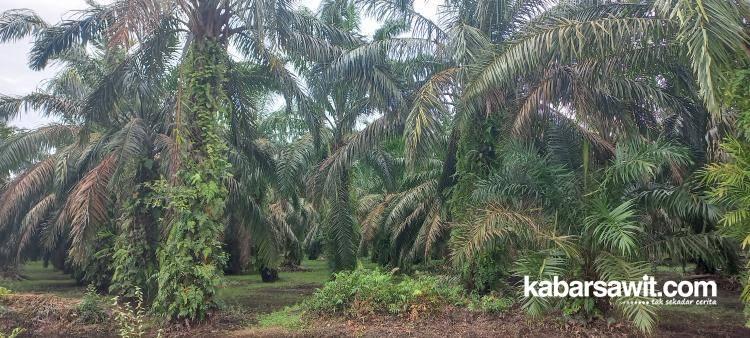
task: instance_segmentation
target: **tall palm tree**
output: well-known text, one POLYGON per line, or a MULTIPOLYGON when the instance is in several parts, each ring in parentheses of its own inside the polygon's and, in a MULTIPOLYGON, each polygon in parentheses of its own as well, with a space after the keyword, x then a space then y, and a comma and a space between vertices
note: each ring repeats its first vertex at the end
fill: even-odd
MULTIPOLYGON (((708 13, 701 14, 687 2, 681 2, 677 12, 664 13, 667 2, 639 4, 621 4, 604 1, 549 2, 543 1, 515 1, 496 3, 489 1, 448 1, 446 8, 448 30, 425 19, 408 6, 388 1, 363 1, 364 7, 395 19, 407 20, 413 27, 414 41, 391 40, 378 46, 399 57, 420 57, 429 44, 438 50, 451 50, 456 52, 444 56, 441 64, 454 67, 438 69, 428 75, 404 118, 407 159, 447 149, 445 169, 455 168, 456 150, 462 147, 466 163, 484 162, 486 167, 493 159, 493 140, 502 129, 501 121, 509 121, 513 127, 510 131, 522 138, 544 143, 572 137, 596 155, 593 159, 601 161, 613 156, 614 144, 628 134, 667 133, 682 140, 699 152, 707 147, 702 138, 712 122, 709 113, 716 113, 708 91, 700 97, 691 96, 690 86, 715 87, 720 74, 705 67, 716 67, 716 63, 699 60, 698 49, 705 58, 727 61, 734 55, 742 56, 743 36, 738 7, 717 1, 710 4, 708 13), (711 41, 711 48, 696 46, 704 37, 697 37, 704 28, 691 22, 730 22, 711 30, 717 37, 711 41), (477 128, 490 131, 484 141, 467 131, 477 128), (547 137, 554 134, 561 135, 555 140, 547 137), (447 114, 453 121, 445 123, 447 114), (663 126, 654 121, 667 121, 663 126), (664 83, 654 80, 665 77, 664 83), (443 143, 447 134, 447 147, 443 143)), ((371 48, 347 54, 340 64, 356 64, 378 51, 374 42, 371 48)), ((442 176, 451 178, 444 183, 472 186, 451 170, 445 170, 442 176)), ((585 167, 593 160, 587 151, 585 167)))
MULTIPOLYGON (((443 160, 443 169, 436 188, 422 189, 421 202, 411 202, 414 211, 401 212, 399 224, 417 223, 422 233, 440 233, 423 229, 452 221, 458 224, 496 220, 504 224, 529 225, 532 218, 503 204, 493 208, 495 215, 473 209, 472 194, 499 169, 502 142, 513 137, 533 144, 535 151, 557 157, 571 169, 582 171, 584 192, 593 190, 593 170, 616 165, 612 160, 628 139, 666 137, 690 146, 700 164, 711 158, 701 154, 710 149, 703 137, 720 116, 715 92, 721 81, 721 70, 735 57, 744 57, 745 34, 742 28, 741 4, 730 2, 655 1, 651 3, 623 4, 607 1, 447 1, 445 7, 446 25, 436 25, 414 11, 409 3, 386 1, 361 1, 363 8, 411 28, 411 38, 389 38, 345 53, 332 68, 361 71, 380 54, 397 60, 438 61, 439 67, 429 68, 418 62, 410 63, 427 71, 404 113, 387 116, 363 129, 345 145, 346 152, 334 153, 328 161, 342 166, 363 159, 372 147, 403 130, 407 167, 437 153, 443 160), (442 212, 427 212, 423 205, 445 205, 442 212)), ((668 240, 652 246, 656 252, 671 246, 670 255, 705 256, 700 246, 676 245, 686 224, 695 218, 714 223, 716 214, 702 201, 686 196, 683 188, 672 186, 667 194, 650 186, 640 197, 654 203, 648 224, 661 233, 671 227, 668 240), (652 211, 667 212, 681 221, 665 226, 652 211)), ((643 329, 651 328, 653 312, 630 307, 625 313, 643 329)), ((454 254, 473 247, 456 232, 454 254)), ((496 236, 487 231, 478 238, 490 241, 496 236)), ((696 238, 688 227, 689 238, 696 238)), ((682 175, 674 171, 676 181, 682 175)))
MULTIPOLYGON (((178 52, 163 43, 180 35, 185 43, 178 80, 179 93, 174 118, 175 127, 171 135, 179 155, 180 168, 170 182, 157 187, 159 192, 167 195, 170 223, 168 240, 160 255, 159 292, 157 301, 164 313, 174 318, 194 318, 204 316, 214 294, 220 268, 224 260, 219 241, 223 227, 223 217, 228 191, 223 183, 229 176, 228 150, 223 140, 227 123, 235 112, 227 86, 232 70, 232 61, 228 53, 230 45, 242 56, 259 64, 282 85, 287 98, 301 102, 303 97, 291 73, 284 66, 286 57, 320 57, 330 52, 326 37, 348 39, 345 35, 296 10, 291 1, 174 0, 170 1, 122 0, 106 5, 95 5, 81 14, 79 19, 60 23, 37 32, 30 62, 32 69, 44 68, 52 58, 75 46, 85 45, 104 36, 111 46, 131 47, 129 58, 109 73, 108 82, 93 98, 98 107, 114 105, 127 81, 125 74, 133 59, 148 60, 148 65, 160 65, 168 62, 178 52)), ((30 31, 23 25, 14 25, 11 29, 17 31, 7 36, 14 36, 30 31)), ((32 17, 28 15, 17 21, 30 22, 32 17)))
POLYGON ((123 50, 72 49, 55 59, 65 66, 43 89, 20 97, 3 96, 0 101, 3 114, 14 115, 33 108, 58 119, 58 123, 23 132, 10 139, 0 150, 4 168, 15 170, 26 169, 13 182, 13 189, 2 196, 6 206, 1 221, 5 228, 18 236, 12 243, 17 257, 21 258, 25 247, 36 239, 42 239, 47 252, 65 252, 70 247, 71 263, 81 269, 91 263, 96 249, 93 245, 102 229, 115 226, 115 218, 122 222, 122 238, 115 247, 114 281, 127 279, 126 283, 143 287, 146 292, 151 291, 137 280, 130 280, 126 275, 137 274, 134 269, 143 267, 140 278, 145 279, 154 266, 155 244, 158 239, 158 229, 155 210, 144 204, 150 189, 146 186, 159 176, 160 162, 167 164, 169 157, 158 156, 162 149, 159 140, 166 137, 165 113, 170 109, 171 101, 164 98, 165 72, 144 72, 141 63, 130 70, 132 87, 127 88, 128 97, 118 101, 116 111, 97 110, 92 112, 84 109, 86 103, 97 90, 112 66, 127 56, 123 50), (129 245, 140 246, 142 251, 134 252, 129 245), (136 204, 132 207, 123 209, 123 204, 136 204), (29 180, 35 173, 39 175, 37 180, 29 180), (34 165, 24 169, 25 161, 34 165), (17 224, 19 229, 8 228, 12 224, 17 224), (48 164, 53 170, 44 171, 48 164), (13 220, 24 219, 19 224, 13 220), (136 184, 122 184, 129 181, 136 184))
MULTIPOLYGON (((4 278, 13 278, 18 274, 17 264, 14 260, 10 259, 10 255, 9 252, 4 252, 0 255, 4 258, 0 267, 0 275, 4 278)), ((0 121, 0 148, 2 148, 8 139, 12 136, 14 129, 10 127, 8 127, 4 119, 0 121)), ((0 173, 0 195, 3 194, 10 179, 11 171, 6 170, 0 173)))
MULTIPOLYGON (((363 38, 358 41, 339 41, 336 46, 340 49, 328 59, 314 63, 304 75, 311 89, 311 95, 318 108, 326 127, 332 135, 328 148, 329 154, 320 163, 315 174, 309 178, 308 188, 324 210, 326 222, 325 234, 328 259, 335 270, 355 268, 359 238, 359 231, 355 221, 352 188, 352 167, 358 159, 366 157, 383 140, 381 132, 399 130, 401 110, 409 88, 413 86, 416 69, 410 69, 391 57, 386 46, 399 44, 391 39, 404 29, 403 25, 389 24, 375 33, 373 42, 363 38)), ((359 28, 358 1, 324 1, 318 11, 322 21, 354 34, 359 28)))
MULTIPOLYGON (((284 108, 267 116, 263 113, 263 107, 258 106, 247 114, 237 113, 230 124, 231 135, 228 140, 233 176, 226 181, 230 192, 227 211, 228 223, 227 240, 236 234, 235 239, 249 236, 249 241, 231 243, 233 269, 241 270, 250 256, 236 251, 253 252, 255 265, 260 271, 264 281, 274 281, 278 275, 277 269, 290 250, 299 253, 301 242, 307 228, 314 226, 314 215, 309 213, 302 189, 304 177, 317 159, 313 138, 307 131, 306 121, 296 121, 297 129, 289 133, 281 120, 297 117, 284 108), (252 123, 256 118, 255 114, 259 114, 257 126, 252 123)), ((258 83, 258 80, 245 79, 244 83, 258 83)))
MULTIPOLYGON (((153 187, 174 198, 167 199, 171 224, 168 244, 163 248, 158 303, 164 305, 164 311, 173 317, 191 317, 202 316, 212 297, 217 280, 216 274, 223 261, 219 243, 227 191, 223 183, 228 177, 227 149, 223 140, 228 125, 237 111, 243 109, 240 88, 232 86, 237 66, 228 54, 228 49, 257 64, 280 88, 289 102, 296 102, 304 107, 304 95, 296 85, 295 76, 285 67, 286 59, 317 58, 329 55, 331 48, 327 39, 347 40, 349 36, 321 23, 308 13, 296 10, 291 1, 229 1, 225 0, 175 1, 124 0, 105 5, 95 5, 80 14, 77 20, 66 21, 50 27, 40 22, 32 12, 13 11, 3 29, 5 41, 30 33, 36 38, 29 65, 35 69, 43 68, 53 59, 67 50, 83 46, 104 38, 110 47, 119 46, 129 49, 128 57, 111 69, 103 83, 84 105, 86 111, 95 109, 111 111, 129 83, 128 72, 137 62, 149 67, 160 67, 173 61, 179 51, 168 43, 180 37, 184 44, 178 81, 179 93, 173 114, 168 121, 175 125, 171 130, 173 157, 180 166, 168 184, 158 184, 153 187), (195 291, 194 307, 177 303, 177 294, 186 288, 195 291), (191 247, 180 246, 185 241, 196 244, 191 247)), ((145 72, 159 72, 157 68, 145 72)))

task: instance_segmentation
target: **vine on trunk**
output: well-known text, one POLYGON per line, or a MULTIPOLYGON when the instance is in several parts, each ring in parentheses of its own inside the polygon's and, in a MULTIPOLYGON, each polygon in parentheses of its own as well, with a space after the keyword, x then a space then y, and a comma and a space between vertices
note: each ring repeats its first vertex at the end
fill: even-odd
POLYGON ((228 192, 223 182, 229 177, 230 164, 226 159, 227 147, 222 138, 221 131, 228 108, 228 101, 223 89, 227 67, 227 57, 220 44, 211 40, 195 40, 192 45, 182 69, 183 76, 181 104, 186 124, 177 128, 176 140, 182 151, 182 166, 177 175, 176 183, 170 186, 163 179, 155 189, 161 190, 165 197, 166 208, 170 214, 169 234, 165 245, 159 250, 160 270, 158 274, 158 293, 155 303, 157 311, 173 319, 203 319, 212 306, 226 258, 221 246, 225 203, 228 192))

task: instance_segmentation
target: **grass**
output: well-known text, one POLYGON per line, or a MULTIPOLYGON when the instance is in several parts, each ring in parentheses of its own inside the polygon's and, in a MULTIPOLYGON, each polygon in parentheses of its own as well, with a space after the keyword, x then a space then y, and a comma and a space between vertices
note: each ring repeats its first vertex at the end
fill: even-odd
MULTIPOLYGON (((305 261, 301 264, 308 271, 281 272, 279 281, 272 283, 263 283, 258 273, 243 275, 233 275, 225 277, 225 284, 219 291, 218 295, 219 301, 229 305, 248 306, 254 310, 261 310, 261 312, 271 312, 296 303, 322 285, 330 278, 331 273, 325 260, 305 261)), ((25 264, 22 269, 23 280, 0 280, 0 287, 4 287, 19 293, 30 293, 41 294, 48 293, 67 298, 82 298, 86 287, 79 285, 67 274, 49 267, 45 267, 41 261, 33 261, 25 264)), ((366 267, 373 267, 373 263, 363 261, 361 264, 366 267)))
POLYGON ((279 280, 273 283, 266 283, 262 282, 260 275, 256 273, 244 275, 236 275, 226 276, 226 281, 229 286, 241 285, 243 289, 249 290, 254 289, 265 288, 270 286, 277 287, 292 287, 304 284, 321 284, 330 278, 330 273, 326 261, 322 260, 314 260, 316 261, 305 260, 301 265, 309 271, 279 272, 279 280))
POLYGON ((70 298, 81 298, 85 292, 85 286, 80 286, 68 275, 51 267, 44 267, 43 263, 39 261, 25 263, 21 273, 23 278, 20 280, 0 280, 0 286, 5 287, 15 292, 24 293, 33 293, 37 294, 50 293, 61 297, 70 298))
POLYGON ((305 324, 302 318, 302 311, 296 306, 291 307, 287 307, 281 310, 266 314, 258 317, 258 328, 279 328, 287 330, 298 330, 304 328, 305 324))
MULTIPOLYGON (((263 283, 259 274, 226 276, 224 285, 218 292, 219 301, 229 306, 241 306, 260 313, 268 313, 297 303, 314 292, 314 290, 321 286, 330 279, 331 273, 326 260, 304 260, 302 265, 307 271, 280 272, 279 280, 273 283, 263 283)), ((366 268, 372 268, 376 264, 368 262, 360 261, 361 265, 366 268)))
POLYGON ((254 312, 265 313, 293 305, 312 293, 330 278, 330 272, 326 262, 322 260, 305 261, 301 264, 309 271, 280 272, 279 280, 273 283, 263 283, 259 274, 226 276, 224 285, 218 292, 219 301, 229 306, 242 306, 254 312))
MULTIPOLYGON (((308 261, 302 264, 308 271, 283 272, 279 273, 280 278, 276 283, 263 283, 259 274, 225 276, 225 284, 219 291, 218 298, 220 302, 230 306, 245 306, 255 311, 270 312, 296 303, 319 287, 330 278, 330 272, 325 260, 308 261)), ((23 280, 0 280, 0 287, 4 287, 18 293, 52 294, 67 298, 82 298, 85 292, 85 286, 78 285, 69 275, 49 267, 44 267, 42 262, 36 261, 25 264, 22 271, 23 280)))

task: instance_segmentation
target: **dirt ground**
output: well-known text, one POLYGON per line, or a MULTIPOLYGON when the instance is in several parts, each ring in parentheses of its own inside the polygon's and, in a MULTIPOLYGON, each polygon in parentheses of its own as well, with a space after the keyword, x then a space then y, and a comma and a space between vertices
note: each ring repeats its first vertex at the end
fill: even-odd
MULTIPOLYGON (((551 318, 536 320, 531 320, 518 311, 514 311, 504 314, 493 315, 470 312, 465 309, 449 307, 439 312, 415 319, 406 317, 374 316, 366 318, 341 320, 341 318, 314 318, 314 326, 298 331, 292 332, 291 336, 308 337, 472 337, 507 337, 609 336, 617 337, 632 335, 632 331, 626 327, 616 325, 609 327, 601 322, 587 325, 560 322, 551 318)), ((250 329, 233 332, 234 337, 251 337, 284 336, 290 332, 271 329, 250 329)))
MULTIPOLYGON (((306 327, 292 331, 274 327, 260 328, 255 325, 255 312, 219 311, 202 324, 189 327, 179 323, 167 326, 152 324, 153 328, 160 327, 164 336, 185 337, 281 337, 285 336, 302 337, 480 337, 604 337, 643 336, 625 324, 608 324, 603 320, 590 323, 566 322, 553 317, 536 320, 529 319, 519 309, 502 314, 485 314, 473 312, 460 308, 448 307, 439 311, 420 315, 415 318, 374 315, 363 318, 322 317, 306 318, 306 327)), ((5 310, 0 315, 0 331, 7 332, 14 327, 27 328, 24 336, 45 337, 111 337, 117 334, 111 322, 95 324, 83 324, 76 317, 77 300, 49 295, 18 294, 4 297, 1 303, 5 310)), ((730 319, 722 315, 689 315, 670 309, 660 321, 653 335, 672 337, 750 337, 750 331, 734 318, 730 319)), ((152 336, 157 331, 151 330, 152 336)))
MULTIPOLYGON (((520 311, 512 311, 506 314, 493 315, 474 313, 461 309, 451 308, 429 317, 412 320, 407 318, 385 317, 373 317, 361 319, 351 319, 343 321, 339 318, 315 318, 312 326, 302 330, 292 332, 273 328, 260 329, 254 328, 231 332, 234 337, 277 337, 284 336, 307 337, 493 337, 641 337, 645 335, 630 326, 616 323, 610 325, 603 320, 590 323, 566 322, 559 318, 550 317, 538 320, 531 320, 520 311)), ((683 316, 679 318, 671 317, 662 318, 651 336, 660 337, 750 337, 750 330, 737 321, 725 322, 715 321, 707 317, 699 318, 695 316, 683 316)))
POLYGON ((83 337, 108 337, 116 335, 113 326, 97 324, 90 325, 81 323, 77 318, 76 309, 77 301, 52 295, 22 294, 13 294, 0 298, 0 332, 9 333, 15 328, 22 328, 26 331, 21 336, 58 337, 68 337, 72 336, 83 337))
MULTIPOLYGON (((165 337, 352 337, 499 337, 604 337, 643 336, 628 325, 602 320, 584 323, 567 320, 552 316, 541 319, 530 319, 518 308, 499 314, 488 314, 469 311, 463 308, 449 307, 402 316, 372 315, 364 318, 322 317, 303 316, 303 325, 291 329, 260 325, 259 316, 297 303, 321 285, 328 275, 325 265, 320 262, 309 262, 312 270, 287 273, 280 282, 269 284, 260 282, 256 276, 227 276, 228 282, 219 292, 219 299, 223 304, 221 311, 215 311, 204 323, 189 325, 182 323, 163 324, 155 319, 149 319, 150 335, 154 336, 159 328, 165 337)), ((117 335, 116 326, 111 318, 96 324, 86 324, 78 317, 76 308, 83 294, 83 288, 74 284, 66 275, 33 265, 27 269, 27 280, 8 285, 16 293, 0 297, 0 333, 7 333, 18 326, 27 330, 22 336, 33 337, 111 337, 117 335)), ((743 306, 739 300, 739 288, 735 283, 721 283, 716 306, 666 306, 661 308, 654 336, 677 337, 750 337, 750 329, 744 327, 745 319, 742 313, 743 306)))
MULTIPOLYGON (((416 318, 385 316, 372 316, 360 319, 326 318, 308 318, 308 325, 305 329, 291 331, 275 328, 247 328, 243 326, 252 321, 250 312, 244 315, 233 312, 224 312, 216 314, 205 323, 189 327, 178 324, 161 327, 165 336, 189 336, 220 337, 224 336, 245 337, 264 337, 287 336, 310 337, 337 337, 350 336, 371 337, 394 336, 404 337, 411 336, 489 337, 504 336, 627 336, 631 331, 626 327, 616 325, 609 327, 600 323, 591 325, 567 324, 551 319, 537 321, 529 319, 516 310, 508 314, 491 315, 474 313, 460 308, 449 307, 438 312, 416 318)), ((43 337, 109 337, 117 334, 110 322, 91 325, 82 324, 75 316, 76 300, 48 295, 19 294, 5 297, 3 301, 6 311, 0 317, 0 326, 5 330, 14 327, 24 327, 27 331, 25 335, 43 337)))

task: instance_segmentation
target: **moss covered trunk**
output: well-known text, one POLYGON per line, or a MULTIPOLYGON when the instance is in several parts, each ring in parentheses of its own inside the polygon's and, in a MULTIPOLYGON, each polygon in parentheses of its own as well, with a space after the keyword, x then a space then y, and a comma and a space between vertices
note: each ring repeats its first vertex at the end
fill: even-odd
POLYGON ((224 183, 229 174, 230 165, 226 159, 227 147, 222 137, 222 133, 228 102, 224 90, 228 59, 223 45, 217 40, 204 36, 194 40, 183 64, 179 116, 176 140, 182 152, 182 164, 175 184, 166 188, 170 223, 168 239, 159 254, 160 270, 158 277, 159 292, 155 303, 160 312, 174 319, 202 319, 213 305, 216 291, 221 279, 221 272, 226 260, 220 241, 224 227, 224 211, 226 198, 228 193, 224 183))

